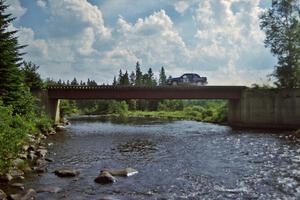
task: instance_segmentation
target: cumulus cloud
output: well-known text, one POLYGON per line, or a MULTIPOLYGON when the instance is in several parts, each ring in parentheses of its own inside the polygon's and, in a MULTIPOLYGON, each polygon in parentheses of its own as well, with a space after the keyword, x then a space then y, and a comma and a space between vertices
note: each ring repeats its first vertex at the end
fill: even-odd
POLYGON ((47 3, 45 0, 37 0, 36 2, 39 7, 44 8, 46 7, 47 3))
POLYGON ((238 83, 250 81, 251 77, 247 76, 248 72, 252 70, 257 72, 262 71, 273 66, 274 62, 273 58, 263 44, 264 36, 263 32, 259 28, 259 22, 258 17, 262 10, 259 6, 260 1, 258 0, 249 1, 239 0, 232 1, 222 0, 215 1, 205 0, 200 2, 194 16, 194 20, 197 25, 198 29, 195 36, 198 40, 195 52, 204 56, 194 56, 194 62, 210 66, 212 70, 217 71, 217 74, 221 74, 226 78, 230 77, 231 81, 236 77, 238 83))
MULTIPOLYGON (((189 25, 194 26, 191 30, 187 28, 185 31, 195 30, 192 34, 194 35, 193 44, 187 44, 186 39, 178 31, 179 26, 174 18, 164 9, 157 9, 132 20, 119 16, 111 27, 105 25, 102 9, 108 7, 106 2, 103 7, 96 6, 85 0, 54 0, 48 1, 38 0, 37 3, 47 15, 45 23, 39 26, 39 30, 45 30, 45 36, 41 38, 34 32, 38 29, 21 27, 19 32, 21 44, 28 44, 26 58, 40 64, 43 77, 48 77, 71 79, 75 76, 81 79, 93 78, 100 82, 109 83, 120 68, 129 70, 133 70, 136 61, 140 61, 144 70, 150 66, 157 72, 161 66, 165 66, 168 74, 175 76, 185 72, 195 72, 208 76, 209 84, 250 84, 269 73, 274 63, 274 59, 263 45, 264 34, 259 29, 258 15, 262 10, 259 6, 260 0, 247 1, 243 0, 198 0, 173 2, 169 0, 169 5, 174 7, 178 13, 186 13, 180 17, 190 17, 186 20, 194 22, 189 25), (64 73, 63 77, 58 77, 64 73)), ((110 0, 109 4, 117 3, 110 0)))
POLYGON ((12 15, 18 19, 26 13, 27 9, 22 7, 19 1, 20 0, 10 0, 9 2, 9 6, 7 10, 7 13, 11 13, 12 15))
POLYGON ((184 13, 186 10, 187 8, 188 10, 189 4, 185 1, 178 1, 180 2, 176 2, 174 5, 175 10, 180 13, 184 13))

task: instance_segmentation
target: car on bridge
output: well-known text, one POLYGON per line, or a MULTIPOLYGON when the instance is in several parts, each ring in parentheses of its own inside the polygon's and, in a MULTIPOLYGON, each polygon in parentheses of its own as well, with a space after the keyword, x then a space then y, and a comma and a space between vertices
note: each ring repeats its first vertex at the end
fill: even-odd
POLYGON ((186 73, 182 75, 182 76, 174 78, 170 78, 167 80, 167 84, 170 85, 194 85, 203 86, 207 84, 207 77, 202 77, 195 73, 186 73))

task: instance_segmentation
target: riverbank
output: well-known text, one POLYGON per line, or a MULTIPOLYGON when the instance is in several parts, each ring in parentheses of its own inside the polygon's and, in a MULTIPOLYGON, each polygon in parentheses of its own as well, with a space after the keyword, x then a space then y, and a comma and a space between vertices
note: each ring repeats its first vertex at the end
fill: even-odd
POLYGON ((180 111, 128 111, 128 113, 126 113, 126 116, 131 117, 141 117, 162 118, 168 118, 180 120, 191 120, 200 122, 221 123, 226 123, 227 120, 227 116, 223 113, 217 113, 213 114, 212 112, 204 113, 203 112, 199 112, 199 110, 195 110, 191 108, 192 109, 187 109, 180 111))
MULTIPOLYGON (((1 168, 0 175, 0 200, 5 199, 36 199, 36 190, 29 188, 28 190, 24 183, 29 176, 36 175, 40 176, 43 173, 47 172, 47 168, 49 163, 54 161, 52 158, 48 157, 48 148, 54 144, 48 142, 48 140, 58 132, 64 130, 66 125, 70 123, 68 122, 54 127, 48 125, 43 128, 37 126, 38 130, 32 131, 31 134, 27 134, 21 141, 20 139, 21 144, 16 144, 18 148, 14 153, 14 157, 8 158, 1 158, 2 163, 5 159, 7 163, 4 168, 1 168)), ((13 153, 12 152, 8 152, 8 155, 13 153)))

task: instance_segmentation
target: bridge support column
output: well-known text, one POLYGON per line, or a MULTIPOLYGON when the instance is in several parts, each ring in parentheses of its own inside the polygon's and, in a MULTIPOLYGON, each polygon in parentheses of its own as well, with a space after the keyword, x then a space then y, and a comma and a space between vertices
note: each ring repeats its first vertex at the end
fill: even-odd
POLYGON ((229 100, 229 107, 228 122, 231 126, 253 128, 286 128, 295 129, 300 128, 300 90, 298 89, 265 90, 261 89, 250 89, 242 92, 241 99, 237 100, 229 100))
POLYGON ((60 110, 59 106, 60 104, 60 100, 58 99, 49 99, 48 102, 48 112, 50 115, 50 116, 56 125, 57 124, 60 122, 60 110))
POLYGON ((240 123, 241 121, 241 100, 239 99, 230 99, 228 103, 228 121, 229 125, 231 125, 233 126, 240 123))

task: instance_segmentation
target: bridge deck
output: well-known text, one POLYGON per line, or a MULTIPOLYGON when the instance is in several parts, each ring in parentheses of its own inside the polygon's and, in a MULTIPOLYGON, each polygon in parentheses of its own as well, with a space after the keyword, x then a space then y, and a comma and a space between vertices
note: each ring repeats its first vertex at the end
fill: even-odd
POLYGON ((121 100, 132 99, 240 99, 242 91, 247 88, 243 86, 196 86, 182 87, 169 86, 163 87, 140 87, 126 86, 128 87, 120 86, 116 87, 112 86, 98 86, 94 87, 86 86, 69 86, 59 87, 48 87, 48 95, 50 99, 117 99, 121 100))

